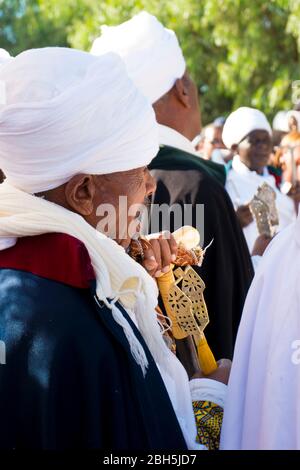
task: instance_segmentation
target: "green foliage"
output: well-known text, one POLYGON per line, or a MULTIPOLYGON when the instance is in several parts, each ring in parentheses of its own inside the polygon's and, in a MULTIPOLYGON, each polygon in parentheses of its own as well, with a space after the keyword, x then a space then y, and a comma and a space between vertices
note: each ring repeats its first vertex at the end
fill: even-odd
POLYGON ((300 50, 300 0, 185 0, 127 0, 122 2, 117 0, 0 0, 0 47, 6 48, 14 55, 25 49, 50 45, 70 46, 85 50, 89 50, 94 38, 100 34, 100 24, 117 24, 128 19, 134 14, 144 9, 155 15, 167 26, 175 30, 180 40, 189 68, 197 83, 200 91, 204 124, 220 114, 227 114, 233 109, 241 105, 247 105, 260 108, 271 118, 277 110, 292 107, 291 98, 291 83, 300 78, 299 54, 300 50))

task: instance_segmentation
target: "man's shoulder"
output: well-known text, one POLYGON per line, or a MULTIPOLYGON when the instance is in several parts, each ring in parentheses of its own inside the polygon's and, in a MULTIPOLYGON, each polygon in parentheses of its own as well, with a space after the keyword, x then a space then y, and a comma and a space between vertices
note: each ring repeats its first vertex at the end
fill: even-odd
POLYGON ((151 170, 182 171, 183 173, 187 171, 196 171, 203 177, 209 176, 220 184, 224 186, 226 178, 226 172, 224 166, 204 159, 200 155, 198 156, 183 150, 174 147, 163 145, 165 146, 161 146, 158 154, 151 163, 149 167, 151 170))
POLYGON ((95 276, 88 253, 84 245, 77 239, 69 235, 58 233, 48 233, 42 235, 22 238, 18 239, 16 244, 10 248, 0 251, 0 269, 6 268, 29 273, 34 274, 42 278, 59 282, 73 287, 88 288, 95 276))
MULTIPOLYGON (((54 356, 65 357, 67 349, 72 350, 83 358, 89 353, 92 358, 96 350, 98 359, 112 353, 114 348, 111 334, 107 334, 107 329, 97 313, 97 307, 94 302, 92 294, 88 289, 79 289, 26 272, 9 269, 0 269, 0 324, 1 340, 5 342, 7 349, 7 361, 11 360, 13 351, 23 349, 25 355, 34 354, 41 359, 46 352, 49 358, 54 356), (36 349, 40 345, 42 350, 36 349)), ((111 315, 111 311, 104 305, 101 309, 101 315, 106 316, 111 315)))
MULTIPOLYGON (((164 183, 168 188, 176 187, 177 189, 184 188, 192 192, 196 191, 205 192, 213 193, 217 195, 227 195, 225 188, 221 181, 205 168, 197 164, 191 164, 191 162, 187 162, 186 157, 187 153, 181 150, 175 149, 176 154, 181 160, 180 165, 170 162, 169 166, 165 164, 161 165, 154 165, 150 167, 151 171, 156 180, 164 183)), ((175 154, 172 149, 170 152, 170 157, 175 154)), ((170 148, 164 150, 168 152, 170 148)), ((222 172, 220 175, 222 181, 222 172)), ((193 158, 198 159, 198 156, 193 158)))
POLYGON ((205 174, 209 174, 208 170, 211 166, 211 168, 219 168, 220 165, 210 161, 203 159, 202 157, 176 147, 168 145, 160 145, 159 151, 157 155, 150 164, 150 168, 160 166, 165 161, 169 163, 165 164, 171 167, 179 167, 186 170, 193 169, 197 169, 205 174), (164 157, 164 161, 162 160, 164 157))
POLYGON ((84 248, 77 239, 61 234, 48 234, 43 236, 21 238, 15 246, 0 252, 0 315, 5 331, 17 322, 25 331, 28 327, 30 332, 39 328, 52 329, 65 332, 73 330, 74 331, 82 325, 88 326, 89 320, 93 315, 91 304, 92 295, 90 289, 95 284, 88 266, 89 258, 84 248))
POLYGON ((53 321, 62 323, 72 320, 72 324, 79 313, 88 311, 90 304, 89 298, 92 295, 88 289, 82 289, 74 287, 24 271, 16 269, 0 268, 0 316, 7 321, 13 318, 17 321, 30 321, 44 323, 42 322, 53 321))

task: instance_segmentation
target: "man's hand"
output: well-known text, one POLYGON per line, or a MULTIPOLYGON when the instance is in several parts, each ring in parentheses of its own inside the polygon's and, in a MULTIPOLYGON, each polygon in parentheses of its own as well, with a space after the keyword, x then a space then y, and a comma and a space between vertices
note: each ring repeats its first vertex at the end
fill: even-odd
POLYGON ((192 379, 201 378, 205 378, 215 380, 220 382, 226 385, 228 384, 229 376, 230 376, 231 366, 232 365, 231 360, 227 359, 222 359, 217 362, 218 366, 218 367, 213 373, 209 375, 205 375, 201 372, 197 372, 192 378, 192 379))
POLYGON ((152 277, 158 277, 163 274, 169 271, 171 267, 171 264, 175 261, 177 253, 177 244, 173 236, 170 232, 165 231, 158 233, 149 235, 140 241, 143 247, 144 257, 142 264, 144 267, 152 277))
POLYGON ((272 238, 266 235, 262 235, 258 236, 254 244, 253 249, 251 255, 253 256, 257 255, 261 256, 263 255, 265 250, 269 244, 271 242, 272 238))
POLYGON ((247 226, 253 221, 253 217, 250 210, 248 205, 242 205, 237 208, 236 213, 237 216, 241 226, 243 228, 247 226))

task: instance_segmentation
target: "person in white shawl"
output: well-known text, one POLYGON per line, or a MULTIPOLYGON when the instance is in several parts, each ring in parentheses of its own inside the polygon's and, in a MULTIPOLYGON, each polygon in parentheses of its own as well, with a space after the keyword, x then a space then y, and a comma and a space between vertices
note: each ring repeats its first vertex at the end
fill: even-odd
POLYGON ((300 270, 300 220, 299 215, 296 221, 277 235, 267 249, 262 259, 248 294, 238 334, 228 388, 227 406, 225 410, 221 439, 222 449, 241 450, 300 450, 300 412, 299 401, 300 379, 300 299, 299 294, 300 270))
POLYGON ((272 149, 271 138, 271 127, 264 114, 260 111, 256 109, 247 107, 241 107, 230 114, 226 120, 223 130, 223 140, 228 149, 233 150, 236 154, 233 159, 231 168, 228 173, 226 187, 234 205, 248 244, 249 250, 252 252, 255 242, 258 236, 258 232, 256 224, 253 218, 248 205, 256 193, 257 189, 265 182, 275 190, 276 194, 276 204, 279 215, 279 223, 278 230, 280 230, 288 225, 295 220, 296 214, 293 202, 290 198, 282 194, 276 186, 275 178, 268 170, 268 163, 272 149))
MULTIPOLYGON (((25 51, 0 69, 0 80, 5 83, 6 99, 0 107, 0 162, 7 179, 0 187, 0 273, 2 279, 0 301, 9 298, 2 307, 0 329, 4 343, 10 335, 9 314, 13 308, 16 316, 20 306, 6 278, 13 275, 2 268, 13 266, 15 258, 22 279, 41 240, 42 234, 57 234, 63 244, 62 234, 75 238, 87 252, 95 279, 93 307, 128 349, 135 364, 134 373, 125 368, 122 383, 110 385, 112 397, 119 391, 121 399, 132 387, 132 394, 125 403, 125 413, 128 417, 115 423, 111 433, 109 421, 97 421, 94 428, 91 424, 76 431, 81 422, 93 422, 97 402, 88 398, 96 386, 98 373, 91 374, 92 364, 98 353, 96 346, 84 372, 86 379, 76 386, 76 390, 86 390, 89 412, 79 408, 78 419, 63 421, 62 426, 69 430, 62 436, 55 425, 59 404, 64 399, 58 396, 45 411, 51 416, 51 422, 41 420, 38 399, 31 410, 37 421, 46 424, 37 430, 45 438, 42 444, 29 434, 30 438, 17 429, 18 414, 12 423, 12 415, 1 413, 3 433, 8 419, 12 434, 1 434, 0 446, 15 447, 16 442, 35 447, 100 447, 106 444, 114 448, 160 448, 176 446, 202 449, 203 445, 196 443, 196 427, 191 400, 212 399, 214 380, 194 379, 190 385, 185 370, 165 345, 157 322, 155 309, 158 295, 156 284, 143 267, 131 259, 124 250, 130 242, 129 224, 135 220, 136 212, 117 215, 123 220, 112 240, 96 229, 109 205, 119 210, 118 195, 126 196, 129 206, 143 203, 145 197, 154 190, 155 184, 146 167, 158 150, 157 126, 151 106, 127 76, 123 62, 114 54, 104 54, 97 58, 87 53, 63 48, 47 48, 25 51), (166 401, 165 392, 158 383, 152 357, 156 362, 168 392, 173 408, 166 401), (136 393, 143 402, 142 417, 134 406, 136 393), (98 436, 99 426, 105 429, 103 441, 98 436), (160 389, 162 404, 153 397, 160 389), (22 252, 29 243, 33 253, 22 252), (92 376, 93 386, 88 388, 88 376, 92 376), (179 421, 172 422, 171 409, 179 421), (137 334, 135 326, 140 330, 143 340, 137 334), (140 422, 140 428, 133 425, 140 422)), ((8 347, 6 373, 11 375, 1 384, 13 381, 17 393, 25 388, 27 400, 32 401, 27 376, 12 367, 11 351, 8 347)), ((47 306, 38 321, 46 320, 46 330, 72 313, 68 330, 81 314, 74 304, 65 303, 65 313, 57 318, 58 305, 49 309, 51 319, 47 320, 47 306)), ((171 263, 176 251, 171 241, 162 240, 159 244, 159 256, 163 258, 162 269, 171 263)), ((49 401, 49 377, 61 366, 59 361, 42 375, 35 368, 33 373, 42 383, 49 401)), ((38 296, 41 279, 35 277, 25 290, 24 306, 38 296)), ((46 254, 43 250, 41 257, 30 271, 31 275, 47 270, 46 254)), ((152 273, 157 271, 158 264, 153 256, 145 256, 144 266, 152 273)), ((40 348, 34 350, 35 364, 41 367, 48 357, 49 347, 43 362, 39 355, 46 347, 42 342, 40 348)), ((87 333, 85 349, 98 333, 96 326, 87 333)), ((7 403, 9 390, 0 386, 0 403, 7 403)), ((73 272, 66 272, 63 282, 74 286, 73 272)), ((112 415, 117 413, 117 401, 104 406, 112 415)), ((110 353, 104 352, 103 370, 110 365, 110 353)), ((110 336, 102 338, 99 332, 99 352, 110 336)), ((71 362, 64 371, 66 375, 78 364, 71 362)), ((226 388, 224 384, 219 403, 223 407, 226 388)), ((122 355, 111 372, 118 374, 122 355)), ((62 389, 64 395, 72 380, 64 378, 68 385, 62 389)), ((221 366, 215 375, 224 377, 221 366)), ((100 397, 103 393, 100 388, 96 395, 100 397)), ((73 400, 78 391, 72 390, 73 400)), ((84 316, 82 326, 89 320, 84 316)), ((105 384, 111 375, 108 370, 105 384)), ((79 356, 79 367, 84 357, 79 356)), ((18 344, 19 336, 13 343, 18 344)))

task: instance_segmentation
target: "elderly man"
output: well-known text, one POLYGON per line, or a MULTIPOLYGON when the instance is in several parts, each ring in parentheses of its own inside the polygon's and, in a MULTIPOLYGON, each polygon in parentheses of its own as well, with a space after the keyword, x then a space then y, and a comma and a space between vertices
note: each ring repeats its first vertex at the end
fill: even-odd
POLYGON ((201 159, 193 147, 192 141, 201 129, 201 120, 196 86, 188 73, 183 55, 174 32, 163 27, 156 18, 144 11, 127 22, 115 27, 104 27, 100 38, 96 39, 92 48, 92 53, 97 54, 111 49, 121 55, 127 66, 129 74, 140 89, 152 101, 159 127, 161 150, 150 166, 157 181, 157 188, 153 202, 160 204, 166 203, 170 206, 178 204, 183 208, 187 205, 192 206, 192 224, 197 227, 197 208, 204 203, 204 232, 202 226, 201 237, 204 246, 215 240, 206 254, 204 262, 199 272, 206 285, 205 296, 211 321, 206 331, 209 342, 217 357, 231 357, 240 317, 247 291, 251 281, 253 272, 249 253, 230 200, 224 188, 225 171, 223 166, 201 159))
POLYGON ((267 167, 272 148, 271 135, 271 128, 264 114, 260 111, 256 109, 245 107, 241 107, 229 115, 225 123, 223 131, 223 139, 228 149, 233 150, 236 154, 233 159, 232 163, 232 167, 228 175, 226 187, 231 198, 234 204, 250 250, 252 250, 256 239, 258 235, 258 231, 249 208, 248 204, 252 199, 258 188, 265 182, 275 190, 276 194, 276 204, 279 214, 279 229, 284 228, 295 219, 296 214, 292 200, 283 194, 277 189, 275 179, 269 172, 267 167))
MULTIPOLYGON (((1 351, 0 382, 0 448, 83 449, 168 449, 203 448, 203 444, 210 446, 208 425, 200 423, 209 407, 211 414, 211 428, 221 419, 229 367, 224 361, 211 377, 218 380, 195 378, 190 384, 182 366, 165 344, 156 317, 157 285, 146 271, 157 273, 158 264, 151 248, 144 253, 144 268, 126 254, 141 203, 155 190, 155 184, 147 168, 158 149, 157 126, 151 106, 128 78, 123 64, 115 54, 105 54, 98 58, 82 52, 63 48, 47 48, 24 52, 0 70, 0 80, 6 84, 6 103, 0 106, 0 162, 7 179, 0 187, 0 331, 1 351), (125 213, 120 200, 125 197, 129 206, 125 213), (198 443, 192 399, 198 423, 198 443), (106 226, 109 238, 98 228, 106 226), (108 219, 107 212, 116 216, 108 219)), ((164 240, 158 244, 165 268, 176 255, 176 243, 164 240)))

